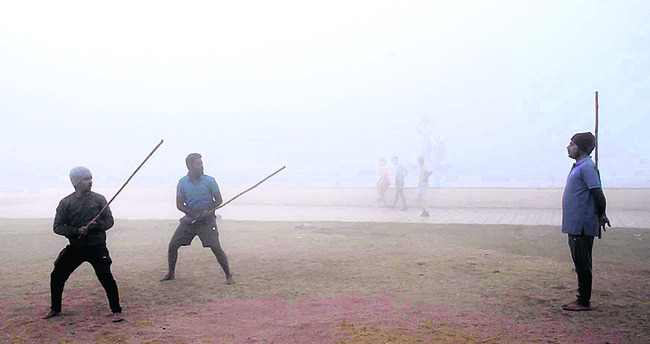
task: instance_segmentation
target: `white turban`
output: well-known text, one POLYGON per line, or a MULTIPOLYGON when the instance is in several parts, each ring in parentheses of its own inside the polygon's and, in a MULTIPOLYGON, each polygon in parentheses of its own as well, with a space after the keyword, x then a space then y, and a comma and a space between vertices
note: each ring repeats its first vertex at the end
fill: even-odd
POLYGON ((79 166, 72 169, 71 168, 70 175, 70 179, 75 189, 80 182, 80 181, 87 177, 92 177, 92 175, 88 168, 79 166))

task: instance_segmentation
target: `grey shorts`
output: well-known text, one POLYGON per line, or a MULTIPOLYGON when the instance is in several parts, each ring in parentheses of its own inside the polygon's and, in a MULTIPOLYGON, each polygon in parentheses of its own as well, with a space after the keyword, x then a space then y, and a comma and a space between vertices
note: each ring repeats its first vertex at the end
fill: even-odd
POLYGON ((170 242, 170 246, 186 246, 190 245, 194 237, 198 235, 202 243, 203 247, 219 246, 219 236, 215 217, 209 217, 203 221, 192 224, 182 219, 179 221, 179 225, 176 230, 170 242))

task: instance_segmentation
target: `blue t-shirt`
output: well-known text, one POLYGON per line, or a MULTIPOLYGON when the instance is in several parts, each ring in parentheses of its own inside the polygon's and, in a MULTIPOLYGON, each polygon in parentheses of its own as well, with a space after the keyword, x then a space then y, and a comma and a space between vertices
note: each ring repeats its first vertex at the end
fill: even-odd
POLYGON ((585 235, 594 236, 598 235, 599 222, 596 213, 594 199, 590 191, 592 189, 601 187, 601 183, 593 161, 589 156, 575 163, 568 176, 562 199, 562 232, 577 235, 585 235))
MULTIPOLYGON (((179 180, 177 187, 177 196, 180 196, 184 201, 187 207, 195 211, 202 211, 207 209, 214 203, 213 194, 220 190, 216 181, 213 177, 205 175, 201 175, 197 183, 196 184, 190 181, 188 174, 179 180)), ((187 215, 183 218, 187 220, 194 220, 191 216, 187 215)))

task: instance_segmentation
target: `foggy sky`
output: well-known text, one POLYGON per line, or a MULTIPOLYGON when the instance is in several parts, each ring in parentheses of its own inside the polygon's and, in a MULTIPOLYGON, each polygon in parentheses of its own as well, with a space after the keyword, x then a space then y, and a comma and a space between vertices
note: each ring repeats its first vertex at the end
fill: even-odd
POLYGON ((277 186, 373 187, 379 158, 397 155, 412 173, 405 186, 415 186, 415 169, 423 140, 416 127, 426 117, 433 136, 441 136, 447 148, 448 169, 441 187, 562 187, 572 163, 565 150, 573 133, 594 130, 594 92, 599 91, 600 109, 599 161, 604 187, 650 187, 648 128, 650 124, 650 25, 647 20, 650 4, 643 1, 598 2, 586 1, 485 1, 169 2, 18 2, 3 4, 0 10, 0 139, 0 192, 53 187, 69 187, 68 170, 80 164, 93 170, 95 185, 120 185, 162 138, 166 141, 132 182, 147 186, 173 186, 186 172, 184 157, 192 151, 203 154, 206 173, 215 176, 220 185, 250 185, 285 164, 287 169, 266 183, 277 186))

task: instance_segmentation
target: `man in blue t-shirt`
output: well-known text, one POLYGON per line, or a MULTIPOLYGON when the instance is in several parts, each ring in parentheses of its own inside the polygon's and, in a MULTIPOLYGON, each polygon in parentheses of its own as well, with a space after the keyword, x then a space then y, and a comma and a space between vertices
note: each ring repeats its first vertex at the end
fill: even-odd
POLYGON ((595 137, 589 132, 575 134, 567 147, 569 157, 576 161, 567 178, 562 200, 562 232, 568 234, 568 241, 578 280, 578 290, 577 299, 570 303, 562 305, 563 310, 576 311, 586 311, 591 310, 590 303, 592 287, 592 252, 594 237, 598 235, 600 230, 604 230, 606 224, 611 227, 609 220, 606 215, 606 200, 602 190, 599 173, 589 155, 595 147, 595 137))
POLYGON ((235 284, 229 269, 227 258, 219 243, 219 237, 214 210, 222 203, 222 199, 219 188, 214 178, 203 173, 203 164, 200 153, 190 153, 186 159, 186 164, 189 171, 187 175, 180 179, 177 186, 176 202, 177 208, 186 215, 182 218, 169 244, 168 253, 168 272, 160 281, 175 280, 175 269, 179 247, 190 245, 194 237, 198 235, 204 247, 210 247, 226 276, 226 284, 235 284))

